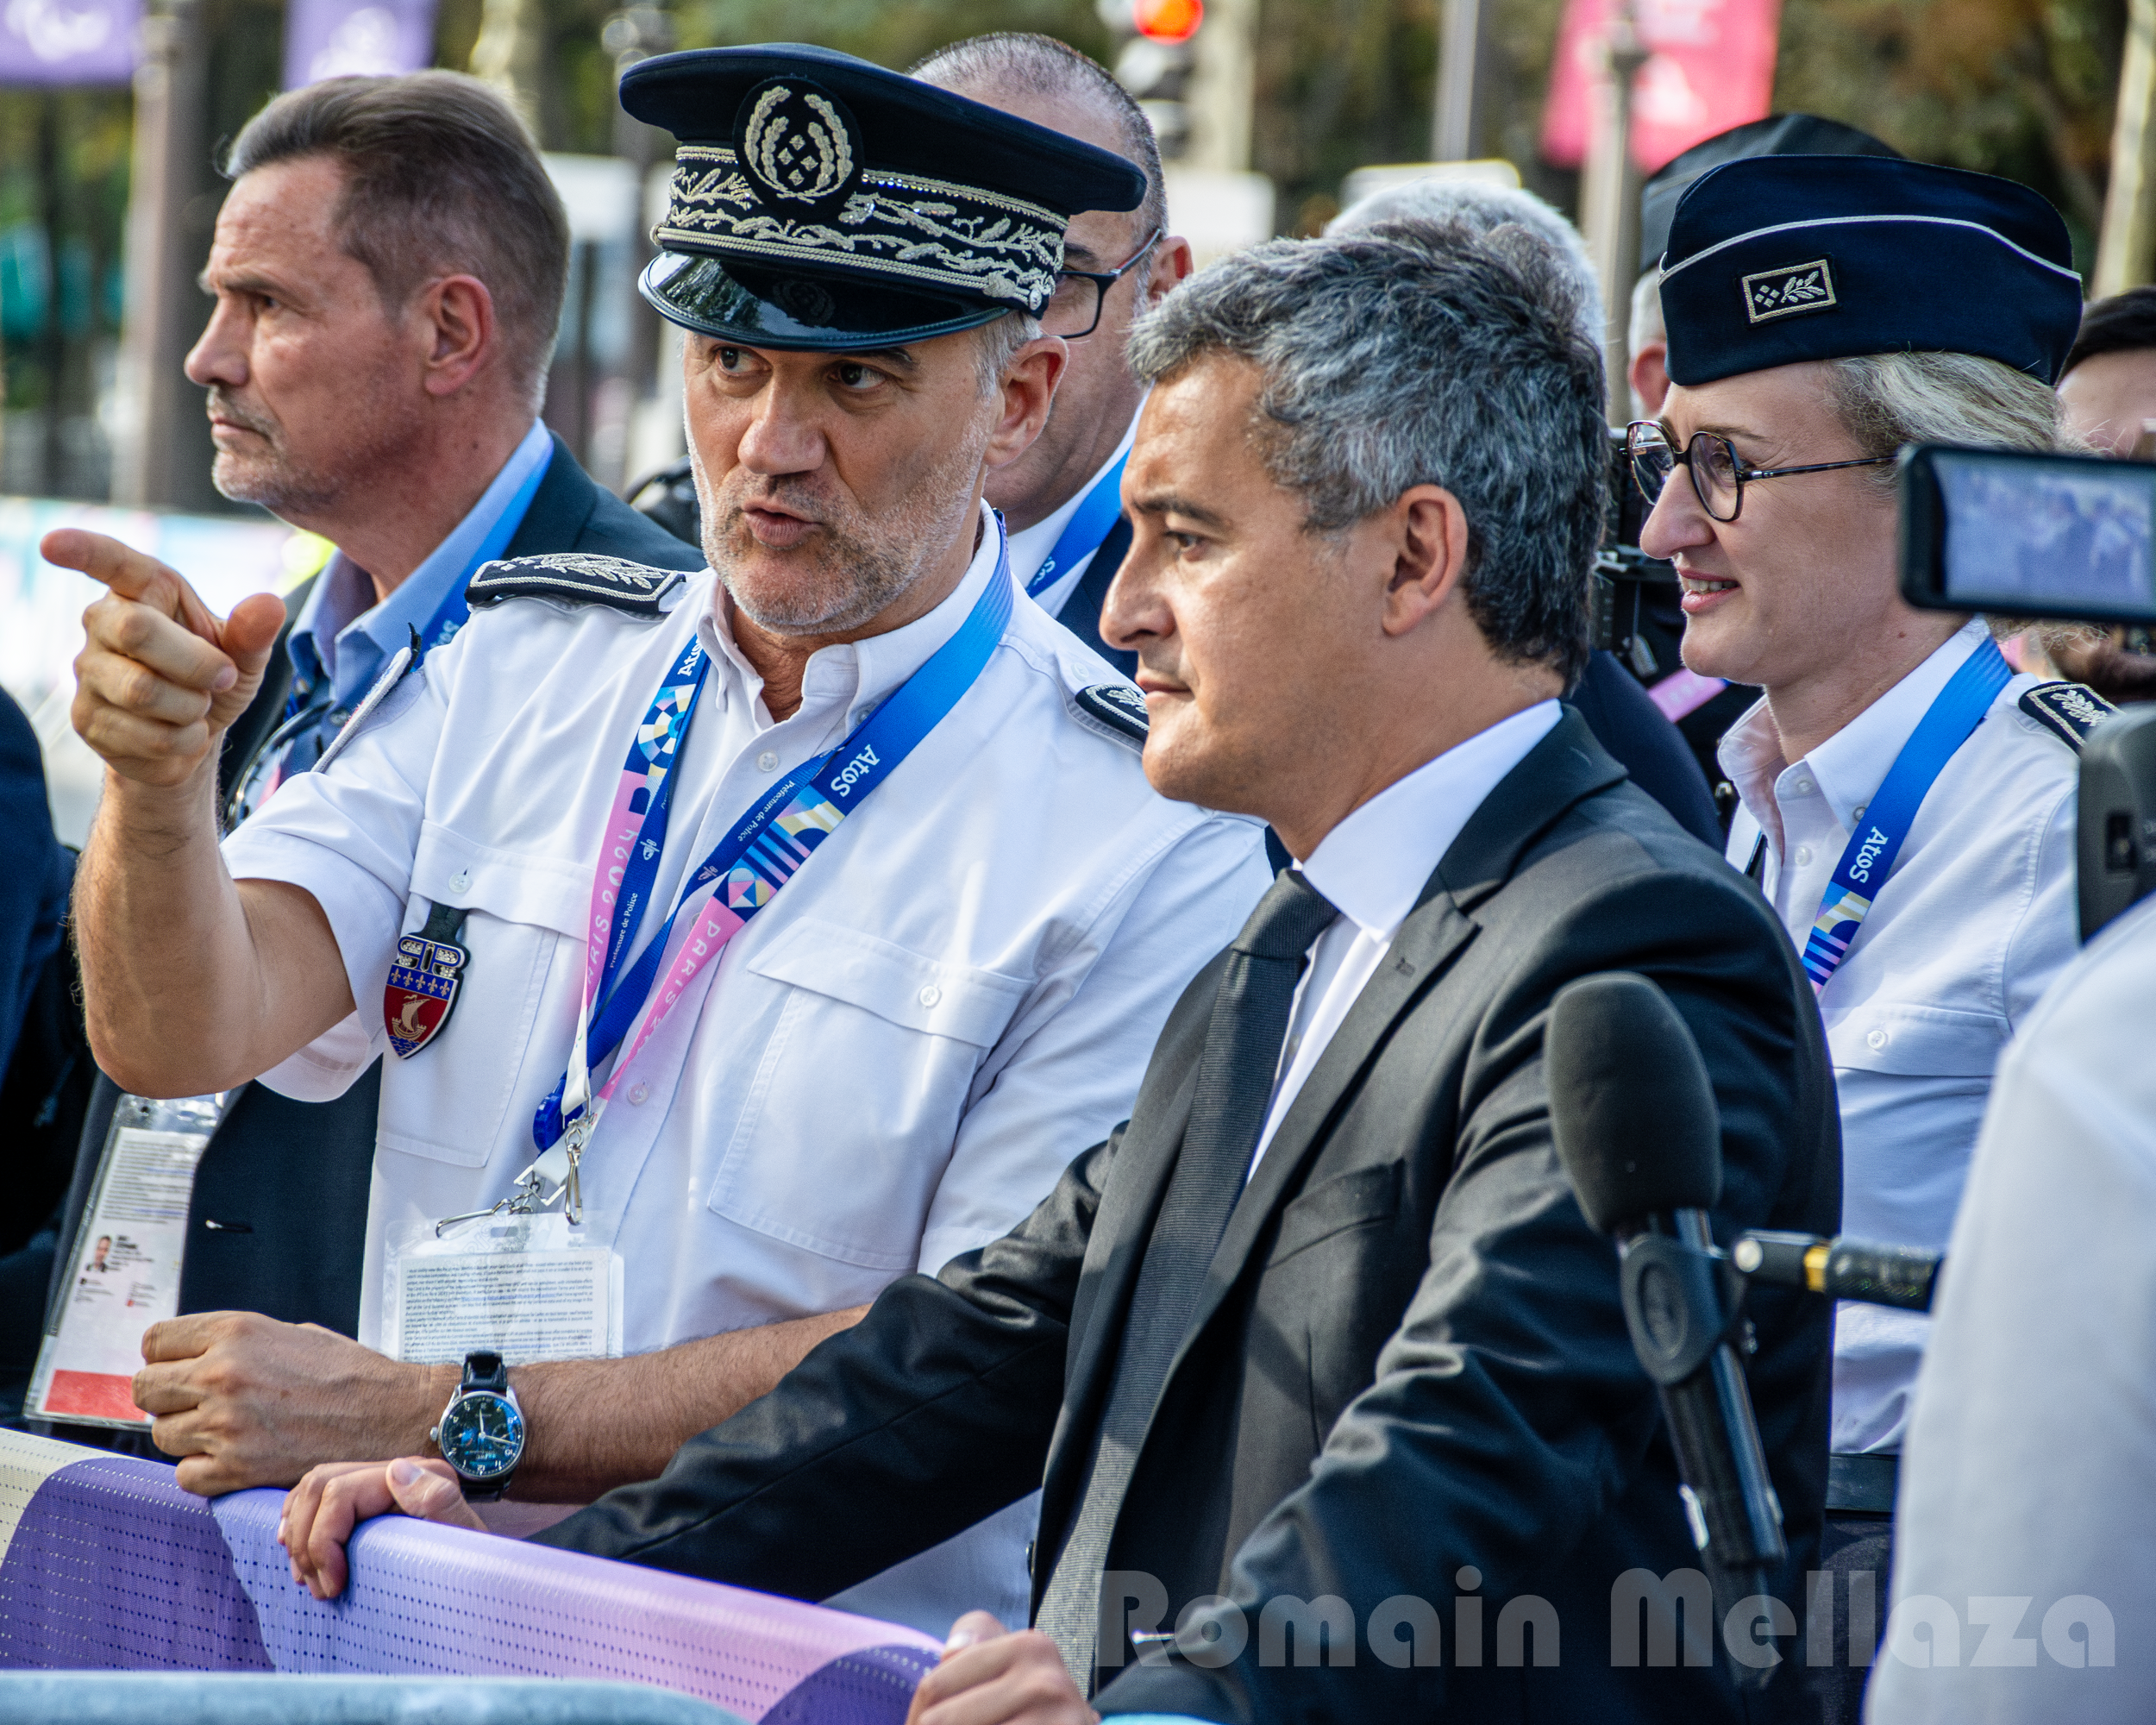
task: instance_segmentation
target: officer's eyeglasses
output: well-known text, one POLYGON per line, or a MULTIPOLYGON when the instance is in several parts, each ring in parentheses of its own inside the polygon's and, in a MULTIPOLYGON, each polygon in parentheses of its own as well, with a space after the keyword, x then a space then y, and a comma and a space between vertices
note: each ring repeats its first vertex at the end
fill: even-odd
POLYGON ((1103 273, 1064 270, 1058 273, 1056 286, 1040 318, 1043 332, 1068 341, 1083 339, 1097 329, 1106 292, 1121 277, 1140 266, 1164 236, 1164 228, 1156 227, 1139 248, 1115 269, 1103 273))
POLYGON ((1727 439, 1706 432, 1695 433, 1681 452, 1671 445, 1661 424, 1652 421, 1635 421, 1627 427, 1626 448, 1634 480, 1651 507, 1658 503, 1676 466, 1687 467, 1693 489, 1707 515, 1719 523, 1734 522, 1739 516, 1746 482, 1803 474, 1889 463, 1895 458, 1885 456, 1773 468, 1745 467, 1727 439))

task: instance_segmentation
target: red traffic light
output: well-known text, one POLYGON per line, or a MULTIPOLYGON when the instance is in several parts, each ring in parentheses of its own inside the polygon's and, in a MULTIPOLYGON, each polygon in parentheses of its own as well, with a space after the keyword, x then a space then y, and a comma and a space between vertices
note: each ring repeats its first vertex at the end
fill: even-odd
POLYGON ((1204 16, 1203 0, 1132 0, 1131 15, 1136 31, 1149 40, 1174 45, 1187 42, 1198 30, 1204 16))

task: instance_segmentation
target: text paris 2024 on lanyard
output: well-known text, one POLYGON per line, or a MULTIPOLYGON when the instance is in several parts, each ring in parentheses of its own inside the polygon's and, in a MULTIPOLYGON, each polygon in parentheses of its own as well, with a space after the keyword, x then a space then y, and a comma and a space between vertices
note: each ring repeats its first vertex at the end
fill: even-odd
MULTIPOLYGON (((795 769, 762 797, 686 877, 675 906, 632 964, 626 957, 649 909, 670 820, 674 760, 705 685, 710 658, 694 637, 667 671, 636 731, 608 816, 586 922, 586 960, 577 1030, 566 1070, 533 1119, 537 1157, 519 1175, 511 1195, 486 1210, 399 1231, 389 1242, 384 1331, 392 1352, 403 1359, 453 1359, 479 1346, 517 1359, 620 1351, 620 1255, 586 1234, 578 1169, 600 1117, 632 1063, 693 981, 972 688, 1003 636, 1015 597, 1000 521, 997 563, 982 593, 952 637, 834 749, 795 769), (609 1080, 593 1094, 591 1073, 622 1049, 609 1080)), ((435 923, 462 913, 437 907, 426 929, 403 940, 431 944, 452 978, 469 958, 435 923)))

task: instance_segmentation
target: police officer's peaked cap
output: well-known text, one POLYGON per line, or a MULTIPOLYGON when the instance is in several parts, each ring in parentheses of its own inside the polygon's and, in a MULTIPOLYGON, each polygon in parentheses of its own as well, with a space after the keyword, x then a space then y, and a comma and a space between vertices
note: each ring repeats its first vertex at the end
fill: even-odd
POLYGON ((880 348, 974 327, 1018 309, 1037 315, 1055 289, 1068 219, 1079 210, 1135 209, 1146 190, 1142 173, 1121 157, 849 55, 805 45, 766 45, 686 52, 645 60, 624 74, 620 99, 630 115, 674 134, 680 143, 667 210, 654 236, 661 252, 642 279, 642 292, 672 322, 707 335, 771 348, 838 351, 880 348))
POLYGON ((2083 298, 2062 217, 2040 194, 2005 179, 1882 156, 1783 156, 1736 160, 1702 175, 1682 198, 1672 223, 1661 286, 1671 380, 1688 386, 1790 363, 1901 351, 1950 351, 1991 359, 2052 384, 2078 330, 2083 298))
POLYGON ((1648 178, 1641 192, 1640 269, 1643 273, 1659 261, 1665 249, 1675 210, 1686 191, 1704 173, 1729 161, 1766 155, 1874 155, 1899 158, 1901 153, 1883 141, 1857 129, 1819 116, 1800 112, 1777 116, 1732 128, 1683 151, 1648 178))

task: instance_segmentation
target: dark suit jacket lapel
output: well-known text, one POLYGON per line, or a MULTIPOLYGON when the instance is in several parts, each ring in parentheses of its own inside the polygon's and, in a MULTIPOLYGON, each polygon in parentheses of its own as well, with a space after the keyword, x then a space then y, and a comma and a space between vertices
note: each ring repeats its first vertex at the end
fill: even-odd
POLYGON ((1470 912, 1511 877, 1523 852, 1571 806, 1626 777, 1624 769, 1599 746, 1576 711, 1564 707, 1558 723, 1488 796, 1442 857, 1383 959, 1314 1065, 1253 1174, 1217 1250, 1184 1352, 1233 1287, 1270 1217, 1300 1182, 1303 1168, 1330 1128, 1330 1124, 1395 1023, 1439 977, 1477 930, 1470 912))
POLYGON ((1083 1276, 1094 1283, 1082 1289, 1073 1316, 1075 1347, 1067 1370, 1062 1423, 1089 1430, 1092 1400, 1103 1390, 1117 1352, 1126 1311, 1160 1202, 1176 1163, 1196 1084, 1197 1063, 1192 1062, 1165 1108, 1142 1111, 1128 1124, 1091 1231, 1083 1276))
POLYGON ((574 547, 598 505, 598 489, 557 434, 552 434, 553 451, 547 469, 521 524, 502 552, 505 560, 574 547))

